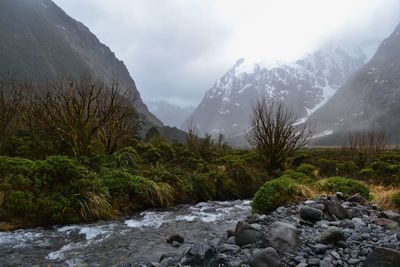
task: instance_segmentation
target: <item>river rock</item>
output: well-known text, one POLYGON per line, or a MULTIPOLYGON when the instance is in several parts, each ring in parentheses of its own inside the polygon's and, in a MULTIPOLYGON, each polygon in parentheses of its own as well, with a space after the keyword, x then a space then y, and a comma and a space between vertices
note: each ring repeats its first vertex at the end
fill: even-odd
POLYGON ((364 205, 368 203, 368 200, 364 198, 364 197, 359 194, 354 194, 356 195, 349 196, 347 199, 347 201, 355 203, 360 203, 358 204, 364 205))
POLYGON ((306 206, 300 208, 300 218, 308 222, 314 223, 323 219, 323 213, 321 210, 314 208, 306 206))
POLYGON ((340 203, 335 200, 329 200, 325 202, 325 205, 329 214, 336 217, 341 220, 349 218, 349 215, 346 209, 340 203))
POLYGON ((180 244, 184 243, 184 239, 181 235, 177 234, 173 234, 169 236, 166 241, 169 244, 171 244, 175 242, 180 243, 182 243, 180 244))
POLYGON ((249 224, 243 221, 239 221, 236 226, 235 231, 235 240, 236 244, 242 247, 248 244, 252 244, 262 240, 264 233, 254 228, 249 224))
POLYGON ((299 246, 299 238, 297 232, 297 228, 293 225, 288 223, 282 222, 276 222, 271 224, 269 228, 269 232, 265 235, 265 239, 263 241, 263 247, 273 247, 278 251, 282 253, 293 251, 297 250, 299 246))
POLYGON ((395 222, 400 223, 400 214, 397 213, 390 210, 386 211, 383 211, 381 215, 381 217, 389 219, 393 221, 397 221, 395 222))
POLYGON ((251 267, 280 267, 281 265, 281 261, 279 256, 277 252, 274 248, 270 247, 269 248, 265 248, 265 249, 254 252, 249 261, 251 267))
POLYGON ((240 249, 240 247, 236 245, 232 244, 221 244, 223 245, 219 246, 217 250, 222 253, 226 252, 235 253, 233 254, 237 253, 240 249))
POLYGON ((399 267, 400 265, 400 255, 399 251, 391 249, 385 248, 375 248, 367 257, 366 266, 369 267, 399 267))
POLYGON ((355 227, 355 225, 353 221, 348 219, 345 219, 340 222, 339 226, 343 228, 347 228, 354 229, 355 227))
POLYGON ((218 265, 217 256, 217 252, 215 248, 205 244, 197 244, 193 246, 182 256, 181 263, 183 265, 197 266, 202 267, 217 267, 218 265))
POLYGON ((373 223, 377 225, 381 226, 387 229, 394 230, 399 228, 399 224, 396 222, 389 219, 383 218, 379 218, 373 221, 373 223))
POLYGON ((345 241, 346 239, 346 238, 342 230, 341 229, 334 226, 332 226, 323 231, 319 239, 319 242, 323 244, 335 244, 340 241, 345 241))

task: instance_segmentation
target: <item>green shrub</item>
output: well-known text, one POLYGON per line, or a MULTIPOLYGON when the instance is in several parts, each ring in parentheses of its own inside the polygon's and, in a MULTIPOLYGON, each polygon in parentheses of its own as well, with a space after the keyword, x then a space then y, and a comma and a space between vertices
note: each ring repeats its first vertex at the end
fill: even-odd
POLYGON ((392 197, 392 201, 394 205, 397 209, 400 209, 400 192, 395 193, 392 197))
POLYGON ((4 158, 0 159, 3 170, 7 169, 8 171, 0 183, 0 189, 4 194, 4 200, 0 208, 1 213, 14 214, 16 218, 26 221, 28 225, 66 223, 73 223, 93 219, 88 216, 85 218, 80 217, 80 213, 79 200, 90 192, 97 194, 102 193, 102 187, 96 175, 85 167, 77 163, 76 161, 64 156, 51 156, 44 160, 32 161, 18 159, 4 158))
POLYGON ((370 192, 368 187, 363 183, 359 181, 342 177, 332 177, 327 179, 319 181, 318 185, 317 185, 320 190, 325 191, 331 193, 341 192, 345 194, 346 195, 353 195, 358 193, 359 194, 368 199, 370 198, 370 192))
POLYGON ((304 184, 308 184, 313 183, 315 179, 314 179, 308 175, 304 174, 306 173, 298 172, 295 171, 290 169, 283 172, 281 177, 284 178, 282 177, 290 178, 294 180, 298 183, 304 184))
POLYGON ((162 161, 162 153, 160 149, 156 147, 150 146, 150 147, 147 151, 142 154, 144 155, 142 155, 145 160, 150 163, 154 163, 157 162, 162 161))
POLYGON ((376 171, 371 168, 367 167, 369 168, 365 168, 360 171, 359 174, 361 178, 369 180, 370 179, 374 179, 378 178, 378 175, 376 171))
POLYGON ((326 177, 335 176, 337 173, 336 162, 332 160, 322 159, 321 158, 318 162, 319 170, 319 175, 322 177, 326 177))
POLYGON ((127 147, 123 149, 114 153, 112 156, 113 163, 114 163, 112 167, 124 168, 129 169, 135 169, 133 170, 139 169, 139 164, 140 158, 136 150, 132 147, 127 147))
POLYGON ((254 197, 251 205, 253 213, 268 213, 273 211, 279 207, 285 205, 291 204, 301 200, 305 198, 305 195, 303 191, 301 186, 295 182, 295 180, 285 177, 274 179, 275 180, 268 181, 257 191, 254 197))
POLYGON ((10 212, 19 216, 23 216, 34 211, 33 196, 30 192, 18 191, 10 191, 5 194, 4 199, 4 205, 10 212))
POLYGON ((315 177, 315 173, 317 169, 316 167, 310 164, 306 163, 302 163, 296 170, 298 172, 303 173, 309 176, 314 177, 315 177))
POLYGON ((337 163, 337 169, 338 175, 342 176, 346 176, 350 177, 354 176, 357 172, 358 167, 357 166, 354 162, 350 161, 345 161, 347 162, 341 162, 337 163))
POLYGON ((108 190, 108 193, 112 198, 114 205, 124 210, 132 210, 147 207, 169 206, 173 200, 173 190, 170 185, 163 183, 158 183, 140 176, 134 175, 128 172, 121 170, 109 170, 101 176, 101 181, 108 190))

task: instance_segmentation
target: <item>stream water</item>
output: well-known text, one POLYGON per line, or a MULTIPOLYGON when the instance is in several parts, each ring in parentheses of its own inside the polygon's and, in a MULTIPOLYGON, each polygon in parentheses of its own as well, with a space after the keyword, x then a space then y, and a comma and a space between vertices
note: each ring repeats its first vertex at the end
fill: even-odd
POLYGON ((193 244, 208 240, 215 242, 229 230, 234 228, 237 221, 244 218, 250 214, 250 201, 242 200, 222 202, 206 202, 195 205, 181 205, 169 210, 158 211, 154 210, 135 214, 127 218, 111 221, 103 221, 91 224, 86 224, 63 226, 58 226, 48 229, 40 228, 20 230, 9 232, 0 232, 0 266, 133 266, 143 263, 158 262, 162 254, 175 253, 182 253, 193 244), (166 243, 166 237, 175 233, 182 235, 185 239, 184 243, 179 249, 166 243))

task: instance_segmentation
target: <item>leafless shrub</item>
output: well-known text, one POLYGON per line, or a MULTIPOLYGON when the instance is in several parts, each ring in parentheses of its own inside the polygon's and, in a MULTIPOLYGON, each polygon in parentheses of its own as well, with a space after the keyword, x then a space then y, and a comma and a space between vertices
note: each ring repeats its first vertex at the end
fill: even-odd
POLYGON ((369 129, 350 132, 348 137, 349 149, 353 152, 358 154, 362 154, 368 156, 374 156, 388 149, 388 145, 389 135, 385 131, 381 130, 377 130, 373 128, 369 128, 369 129))
POLYGON ((26 123, 28 127, 33 133, 42 135, 51 140, 60 142, 69 149, 72 154, 76 157, 88 155, 93 151, 95 146, 100 145, 103 150, 110 153, 125 145, 128 140, 132 138, 138 126, 139 120, 136 112, 131 103, 128 102, 115 82, 108 86, 100 82, 94 82, 89 78, 83 76, 80 80, 62 81, 56 84, 37 85, 35 94, 32 96, 26 109, 26 123))
POLYGON ((299 125, 295 124, 297 120, 296 115, 285 107, 281 102, 275 103, 268 103, 265 98, 260 98, 254 107, 249 130, 246 135, 249 144, 256 149, 264 160, 268 171, 272 175, 277 175, 283 170, 285 160, 296 151, 306 146, 311 136, 311 131, 307 124, 299 125))
POLYGON ((23 92, 24 87, 30 86, 30 83, 20 84, 13 80, 7 80, 3 81, 0 81, 0 154, 4 151, 5 147, 9 141, 10 137, 15 133, 19 121, 21 108, 23 104, 24 99, 23 92))

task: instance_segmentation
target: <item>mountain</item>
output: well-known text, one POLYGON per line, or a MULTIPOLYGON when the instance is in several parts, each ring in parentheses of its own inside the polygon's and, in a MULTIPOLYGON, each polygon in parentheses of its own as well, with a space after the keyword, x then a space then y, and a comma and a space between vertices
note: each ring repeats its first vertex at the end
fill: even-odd
POLYGON ((176 127, 180 127, 188 116, 194 111, 195 107, 191 106, 179 107, 181 106, 174 105, 164 100, 159 101, 146 101, 148 107, 151 112, 156 116, 166 125, 176 127))
POLYGON ((301 118, 298 122, 303 122, 332 96, 336 90, 342 86, 349 76, 362 67, 366 60, 366 56, 361 49, 346 49, 338 47, 328 47, 317 51, 289 64, 283 64, 277 63, 271 66, 263 66, 259 64, 244 65, 244 59, 240 59, 223 77, 219 79, 205 95, 201 103, 186 121, 186 126, 190 121, 196 126, 200 134, 209 133, 213 135, 223 133, 233 145, 242 145, 246 144, 244 133, 249 127, 249 119, 251 115, 252 106, 259 96, 265 96, 270 99, 280 100, 301 118))
POLYGON ((400 24, 391 35, 380 46, 375 54, 367 64, 348 80, 326 104, 309 118, 309 122, 316 128, 316 133, 320 138, 316 142, 322 144, 340 144, 349 131, 361 129, 370 127, 387 131, 391 137, 391 141, 396 143, 400 142, 400 61, 400 24))
POLYGON ((51 0, 0 0, 0 75, 15 75, 22 79, 31 79, 35 81, 49 81, 69 77, 78 77, 84 74, 90 75, 94 78, 109 82, 116 79, 124 90, 128 90, 130 99, 135 100, 135 107, 145 120, 153 125, 162 126, 161 121, 151 114, 141 99, 135 84, 123 62, 117 59, 114 53, 105 45, 100 42, 97 38, 86 26, 70 17, 51 0))

